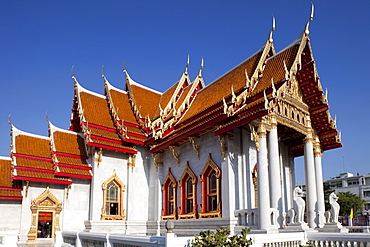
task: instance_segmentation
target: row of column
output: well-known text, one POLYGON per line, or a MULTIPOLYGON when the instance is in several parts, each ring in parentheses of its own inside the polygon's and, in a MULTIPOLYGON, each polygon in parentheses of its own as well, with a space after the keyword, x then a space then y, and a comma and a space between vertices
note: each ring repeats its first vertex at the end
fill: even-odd
MULTIPOLYGON (((258 131, 258 185, 259 217, 260 229, 269 230, 278 227, 282 227, 282 220, 279 221, 277 226, 273 226, 272 211, 277 211, 279 220, 283 216, 282 208, 278 206, 282 198, 280 173, 280 160, 278 138, 276 115, 270 114, 270 130, 268 136, 268 149, 267 146, 267 123, 263 121, 259 124, 258 131)), ((309 115, 306 120, 306 125, 308 134, 304 140, 304 165, 306 188, 306 201, 307 221, 309 228, 323 227, 325 221, 324 216, 325 209, 324 198, 321 160, 322 154, 318 137, 314 138, 309 115)))

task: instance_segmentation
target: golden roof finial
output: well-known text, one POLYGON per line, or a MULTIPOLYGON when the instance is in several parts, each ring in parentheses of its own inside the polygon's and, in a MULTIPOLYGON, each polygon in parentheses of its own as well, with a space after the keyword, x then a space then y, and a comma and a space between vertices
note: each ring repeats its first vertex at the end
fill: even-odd
POLYGON ((274 29, 275 31, 275 25, 276 23, 275 18, 272 14, 272 28, 270 32, 269 38, 269 42, 271 42, 272 44, 273 40, 272 36, 274 29))
POLYGON ((305 29, 305 34, 308 35, 309 33, 309 25, 312 20, 313 20, 314 10, 314 4, 311 2, 310 1, 311 7, 311 12, 310 17, 307 22, 305 29))
POLYGON ((204 59, 202 56, 201 65, 198 73, 198 77, 202 77, 202 70, 204 66, 204 59))
POLYGON ((126 63, 126 60, 124 60, 122 66, 123 73, 124 71, 126 74, 126 65, 125 67, 126 63))
POLYGON ((188 74, 188 68, 190 64, 190 55, 188 54, 186 66, 184 72, 184 74, 188 74))
POLYGON ((72 77, 75 83, 78 83, 76 76, 75 78, 74 69, 74 64, 71 68, 71 71, 72 77))
POLYGON ((101 72, 101 74, 104 80, 104 82, 107 82, 107 80, 104 73, 104 65, 102 65, 101 72))
POLYGON ((8 117, 8 121, 9 125, 13 125, 10 118, 11 118, 11 114, 9 114, 8 117))

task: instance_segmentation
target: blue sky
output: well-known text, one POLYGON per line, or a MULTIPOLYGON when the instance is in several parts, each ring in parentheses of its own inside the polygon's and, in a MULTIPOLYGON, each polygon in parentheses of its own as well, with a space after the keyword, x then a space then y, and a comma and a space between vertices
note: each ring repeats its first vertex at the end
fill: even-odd
MULTIPOLYGON (((301 0, 289 1, 276 1, 270 0, 254 1, 140 1, 50 1, 37 0, 31 1, 1 1, 0 8, 0 81, 0 155, 8 157, 10 150, 10 127, 7 119, 9 114, 14 125, 20 129, 35 134, 48 135, 45 112, 55 126, 68 128, 73 96, 73 81, 71 77, 71 66, 75 65, 74 74, 85 88, 103 94, 103 80, 101 76, 101 66, 105 65, 104 72, 110 83, 119 88, 124 88, 123 60, 130 75, 135 81, 163 92, 179 79, 184 69, 188 53, 191 61, 189 71, 192 79, 196 76, 203 56, 205 61, 203 75, 207 85, 224 73, 260 49, 266 40, 271 28, 271 14, 276 17, 276 29, 273 35, 275 48, 278 52, 295 40, 303 29, 311 12, 310 1, 301 0)), ((354 173, 366 174, 370 172, 370 164, 367 155, 370 151, 370 133, 369 128, 370 112, 369 67, 370 23, 370 0, 353 1, 316 1, 314 18, 310 26, 310 38, 322 85, 329 90, 329 102, 332 116, 337 116, 337 124, 342 133, 343 148, 325 152, 323 156, 323 166, 324 180, 332 177, 345 170, 354 173)), ((297 160, 297 182, 303 182, 302 159, 297 160)))

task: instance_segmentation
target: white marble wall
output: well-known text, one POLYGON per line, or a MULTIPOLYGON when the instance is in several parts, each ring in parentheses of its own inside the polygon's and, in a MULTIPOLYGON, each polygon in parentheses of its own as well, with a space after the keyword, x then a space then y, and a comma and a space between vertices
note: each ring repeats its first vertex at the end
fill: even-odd
MULTIPOLYGON (((66 185, 54 184, 44 183, 38 182, 34 182, 30 181, 28 191, 28 195, 26 198, 26 186, 24 186, 23 194, 24 196, 22 201, 21 214, 20 212, 21 218, 21 222, 19 232, 19 243, 25 243, 27 240, 27 235, 30 229, 31 225, 31 219, 32 213, 30 208, 32 201, 38 197, 45 191, 48 185, 51 193, 62 203, 62 208, 65 203, 65 189, 66 185)), ((63 223, 63 219, 60 219, 60 227, 63 223)))
MULTIPOLYGON (((101 218, 103 203, 103 191, 102 187, 103 183, 107 180, 114 174, 114 169, 116 172, 116 174, 126 187, 127 189, 127 159, 126 154, 121 153, 107 150, 103 150, 102 159, 100 163, 95 162, 95 156, 89 158, 93 168, 93 177, 91 185, 91 191, 90 212, 90 216, 89 220, 100 220, 101 218)), ((127 196, 125 194, 125 201, 127 200, 127 196)))
POLYGON ((65 190, 65 194, 64 201, 62 206, 63 208, 61 212, 61 231, 82 231, 84 228, 84 221, 88 219, 89 215, 90 189, 90 180, 84 179, 77 179, 73 178, 73 183, 68 193, 68 200, 66 196, 67 194, 67 187, 65 190))
MULTIPOLYGON (((174 157, 171 151, 166 151, 163 156, 163 167, 158 171, 160 172, 159 176, 161 186, 162 186, 167 175, 168 171, 168 167, 171 167, 171 171, 177 181, 180 179, 186 167, 187 160, 189 163, 190 167, 197 177, 199 178, 205 165, 208 161, 209 153, 211 153, 213 161, 217 164, 220 169, 222 169, 222 162, 224 162, 223 157, 222 159, 220 144, 217 136, 212 133, 207 134, 195 139, 195 143, 200 147, 200 159, 198 159, 196 153, 190 143, 188 142, 178 147, 175 147, 175 151, 179 154, 180 160, 180 166, 178 166, 174 157)), ((201 183, 198 178, 197 187, 197 204, 199 205, 202 203, 201 198, 201 183)), ((179 206, 180 200, 180 191, 178 188, 177 195, 177 206, 179 206)), ((163 203, 162 198, 161 207, 163 203)), ((222 178, 224 175, 222 172, 222 178)), ((198 212, 200 209, 198 207, 198 212)))
POLYGON ((19 230, 21 217, 20 218, 21 213, 22 201, 20 200, 0 200, 0 215, 1 213, 0 219, 1 217, 0 224, 0 231, 6 231, 19 230))

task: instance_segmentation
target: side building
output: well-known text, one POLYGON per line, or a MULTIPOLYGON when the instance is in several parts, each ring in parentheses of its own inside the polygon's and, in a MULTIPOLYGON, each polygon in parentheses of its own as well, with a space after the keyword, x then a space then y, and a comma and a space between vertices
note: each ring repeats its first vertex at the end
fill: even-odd
POLYGON ((191 80, 188 70, 189 62, 177 82, 165 92, 159 92, 134 81, 126 70, 126 83, 122 89, 113 86, 103 74, 105 92, 101 94, 85 89, 74 75, 74 95, 69 130, 58 128, 48 121, 48 136, 34 135, 18 129, 11 123, 11 155, 0 160, 0 208, 2 215, 6 215, 0 222, 0 234, 21 244, 38 242, 46 238, 51 242, 60 237, 62 231, 109 232, 124 234, 157 236, 165 233, 165 221, 169 219, 176 221, 175 233, 179 236, 192 236, 202 230, 228 227, 237 232, 243 227, 247 226, 260 233, 278 232, 286 229, 293 220, 288 217, 293 209, 295 181, 295 169, 294 158, 304 155, 307 192, 307 230, 324 227, 324 201, 321 158, 324 151, 342 147, 336 124, 329 111, 328 99, 323 91, 313 55, 308 30, 310 18, 303 31, 294 42, 277 53, 273 45, 272 30, 261 49, 213 82, 206 86, 202 74, 203 62, 196 77, 191 80))
POLYGON ((358 175, 360 174, 355 175, 349 172, 345 172, 323 182, 329 185, 336 193, 345 192, 349 192, 353 194, 361 196, 366 202, 364 210, 370 213, 370 173, 365 175, 358 175))

